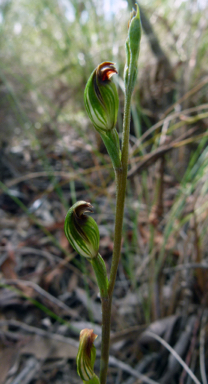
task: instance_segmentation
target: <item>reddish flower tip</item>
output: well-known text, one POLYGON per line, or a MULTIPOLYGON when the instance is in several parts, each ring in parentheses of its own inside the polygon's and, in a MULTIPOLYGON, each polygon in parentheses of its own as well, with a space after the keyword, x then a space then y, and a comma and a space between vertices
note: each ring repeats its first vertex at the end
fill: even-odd
POLYGON ((80 340, 81 342, 85 342, 85 351, 88 357, 92 356, 91 355, 91 350, 93 343, 97 337, 96 333, 95 335, 92 329, 90 329, 84 328, 80 333, 80 340))
POLYGON ((118 73, 115 67, 114 63, 110 62, 104 62, 98 66, 97 69, 97 73, 98 79, 102 82, 107 82, 114 74, 118 73))

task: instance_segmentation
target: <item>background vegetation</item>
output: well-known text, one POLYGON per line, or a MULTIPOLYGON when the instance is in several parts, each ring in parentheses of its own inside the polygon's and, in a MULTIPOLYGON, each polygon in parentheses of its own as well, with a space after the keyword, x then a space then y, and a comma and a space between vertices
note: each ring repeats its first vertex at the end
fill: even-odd
MULTIPOLYGON (((125 61, 125 43, 130 10, 134 2, 98 0, 0 0, 0 204, 1 296, 1 383, 74 383, 79 381, 76 375, 75 360, 79 330, 88 326, 90 321, 96 333, 100 334, 100 307, 95 280, 90 267, 69 248, 63 232, 64 219, 68 207, 77 200, 90 201, 93 205, 101 236, 101 253, 109 267, 111 260, 115 198, 114 178, 108 157, 84 110, 83 95, 85 84, 93 69, 100 63, 107 60, 115 62, 118 72, 116 82, 121 100, 117 130, 121 132, 123 103, 123 72, 125 61)), ((139 383, 138 375, 142 373, 159 383, 191 383, 190 378, 167 350, 147 334, 148 329, 160 336, 175 349, 203 384, 207 384, 207 291, 208 255, 207 251, 208 203, 208 155, 207 136, 208 114, 208 7, 206 1, 164 1, 150 0, 141 3, 143 29, 138 78, 133 97, 128 188, 121 263, 116 284, 112 321, 112 354, 116 359, 110 359, 109 382, 139 383)))

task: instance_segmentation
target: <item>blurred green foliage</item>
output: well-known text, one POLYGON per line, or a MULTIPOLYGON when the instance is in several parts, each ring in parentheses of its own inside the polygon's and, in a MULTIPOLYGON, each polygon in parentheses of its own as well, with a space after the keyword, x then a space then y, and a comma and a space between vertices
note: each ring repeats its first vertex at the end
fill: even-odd
MULTIPOLYGON (((122 121, 123 99, 123 76, 125 48, 129 16, 126 6, 132 7, 132 1, 120 0, 116 2, 104 0, 1 0, 0 5, 0 149, 4 140, 11 145, 16 145, 27 138, 30 147, 35 148, 44 168, 50 175, 54 182, 54 187, 64 207, 68 205, 68 195, 64 198, 61 184, 56 179, 47 151, 53 150, 57 139, 64 137, 62 146, 70 161, 70 165, 63 161, 61 165, 68 171, 76 171, 69 183, 71 201, 76 202, 77 179, 83 183, 92 202, 97 201, 97 212, 103 214, 101 221, 112 232, 112 216, 99 201, 100 196, 107 197, 110 208, 114 209, 113 192, 105 189, 113 179, 113 172, 103 176, 97 172, 95 178, 89 173, 79 173, 80 163, 74 159, 73 151, 69 148, 71 138, 82 138, 81 149, 83 142, 91 145, 89 152, 97 155, 99 166, 107 163, 96 141, 94 132, 85 112, 83 97, 84 89, 90 74, 99 63, 108 60, 116 63, 119 74, 117 81, 120 103, 119 125, 122 121), (68 131, 69 141, 65 140, 68 131)), ((208 31, 207 27, 208 11, 206 0, 181 1, 159 0, 144 0, 141 5, 152 30, 151 34, 143 33, 139 65, 139 72, 134 94, 132 110, 134 129, 131 139, 131 146, 151 125, 162 121, 159 126, 143 145, 137 145, 133 155, 144 155, 158 148, 160 144, 162 128, 166 129, 167 138, 175 138, 197 123, 202 136, 207 128, 207 116, 196 120, 200 105, 208 103, 208 31), (186 112, 185 117, 196 117, 195 121, 184 124, 185 128, 177 125, 183 122, 183 110, 195 107, 194 113, 186 112), (167 110, 169 115, 174 111, 179 114, 167 123, 166 127, 163 119, 167 110), (181 98, 184 98, 173 109, 167 109, 181 98), (171 100, 167 100, 167 95, 172 89, 171 100), (157 41, 157 48, 151 41, 157 41)), ((199 240, 201 245, 206 239, 207 217, 202 215, 207 209, 207 138, 198 136, 181 156, 167 155, 165 174, 174 176, 178 183, 175 191, 176 203, 166 209, 159 230, 166 235, 156 256, 155 246, 158 234, 156 229, 147 220, 155 202, 156 190, 155 174, 148 169, 143 171, 134 182, 129 181, 127 203, 128 214, 125 220, 125 230, 123 267, 136 288, 137 276, 135 269, 148 254, 151 264, 147 262, 150 274, 155 273, 155 281, 165 260, 171 260, 169 264, 176 262, 170 248, 164 249, 171 235, 176 238, 185 222, 191 225, 185 236, 193 241, 192 236, 191 220, 196 213, 199 224, 199 240), (139 237, 138 223, 144 213, 144 227, 150 235, 145 238, 139 237), (195 205, 192 212, 184 212, 190 196, 195 199, 195 205), (181 157, 185 162, 182 167, 181 157)), ((151 318, 151 294, 154 295, 154 280, 150 294, 149 306, 146 307, 145 294, 143 296, 146 318, 151 318)), ((202 254, 207 248, 205 242, 202 254)), ((201 112, 208 110, 206 105, 201 112)), ((98 164, 93 157, 94 165, 98 164)))
MULTIPOLYGON (((1 119, 3 129, 10 129, 12 134, 19 134, 26 130, 30 130, 32 124, 35 129, 40 129, 45 124, 51 124, 54 129, 64 122, 70 123, 78 120, 78 124, 83 125, 80 119, 85 116, 83 101, 83 91, 90 73, 102 61, 109 60, 116 63, 120 76, 118 82, 122 90, 122 82, 124 64, 125 44, 129 14, 126 1, 122 0, 112 3, 106 0, 71 1, 67 0, 38 0, 34 2, 26 0, 2 0, 0 6, 0 73, 1 119)), ((153 0, 142 3, 147 17, 154 28, 161 47, 171 64, 172 70, 176 78, 175 91, 175 100, 193 86, 205 73, 207 69, 207 51, 208 32, 206 27, 208 14, 206 3, 196 0, 192 2, 186 1, 172 3, 168 0, 160 2, 153 0)), ((150 98, 157 99, 161 95, 156 91, 159 86, 157 77, 159 69, 155 63, 158 59, 149 47, 147 38, 143 35, 137 91, 135 93, 135 104, 139 114, 140 104, 145 108, 151 108, 152 104, 150 98)), ((206 98, 202 90, 201 99, 206 98)), ((120 90, 122 107, 122 91, 120 90)), ((153 102, 159 104, 158 99, 153 102)))

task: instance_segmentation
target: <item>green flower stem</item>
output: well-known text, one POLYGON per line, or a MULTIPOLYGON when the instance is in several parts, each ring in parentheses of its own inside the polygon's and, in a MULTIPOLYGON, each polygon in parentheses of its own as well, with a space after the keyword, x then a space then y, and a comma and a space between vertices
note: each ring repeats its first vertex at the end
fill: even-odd
POLYGON ((114 246, 112 262, 110 274, 109 285, 109 289, 108 291, 110 296, 112 295, 114 288, 120 256, 121 250, 122 232, 123 224, 124 208, 126 191, 128 164, 129 137, 130 124, 131 98, 133 89, 130 88, 130 92, 127 88, 125 98, 124 115, 123 128, 122 151, 121 157, 122 169, 115 169, 116 189, 116 210, 115 223, 114 242, 114 246))
MULTIPOLYGON (((100 373, 100 384, 106 384, 109 355, 110 337, 111 315, 111 310, 112 296, 114 288, 117 272, 121 251, 122 234, 124 210, 127 180, 128 162, 129 135, 130 125, 131 98, 133 89, 133 76, 130 75, 128 81, 125 93, 124 119, 123 124, 123 136, 122 143, 121 164, 121 168, 115 168, 116 190, 116 212, 115 221, 114 244, 112 263, 110 273, 108 292, 108 297, 102 300, 102 341, 100 373)), ((130 65, 129 74, 133 73, 130 65)))
POLYGON ((101 349, 100 370, 100 375, 99 380, 100 378, 100 384, 106 384, 109 356, 110 338, 111 318, 111 311, 112 295, 111 297, 105 298, 101 298, 102 310, 102 334, 101 349))

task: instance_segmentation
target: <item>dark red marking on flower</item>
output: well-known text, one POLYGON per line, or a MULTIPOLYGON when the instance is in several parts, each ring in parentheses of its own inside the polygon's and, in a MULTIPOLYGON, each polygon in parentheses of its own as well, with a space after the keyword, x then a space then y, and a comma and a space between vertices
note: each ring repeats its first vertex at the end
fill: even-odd
POLYGON ((117 71, 114 65, 114 63, 110 62, 104 62, 98 66, 96 71, 97 73, 98 80, 102 83, 105 83, 109 81, 111 77, 112 76, 117 73, 117 71))
POLYGON ((78 205, 74 210, 76 215, 80 220, 84 215, 85 217, 84 213, 87 212, 93 212, 93 208, 91 204, 87 202, 83 202, 85 203, 78 205))
POLYGON ((72 215, 73 219, 74 225, 78 233, 84 238, 86 242, 88 242, 88 238, 87 237, 82 229, 82 227, 86 222, 88 220, 88 216, 83 213, 88 212, 93 212, 93 208, 91 204, 86 202, 80 205, 75 208, 72 215))
POLYGON ((91 354, 93 343, 97 337, 96 333, 95 335, 93 331, 93 330, 85 328, 80 333, 80 341, 82 338, 85 339, 85 352, 86 354, 90 359, 91 355, 91 354))
POLYGON ((107 79, 108 81, 112 75, 116 73, 114 70, 111 70, 107 68, 108 69, 103 70, 102 73, 101 78, 104 83, 107 79))

